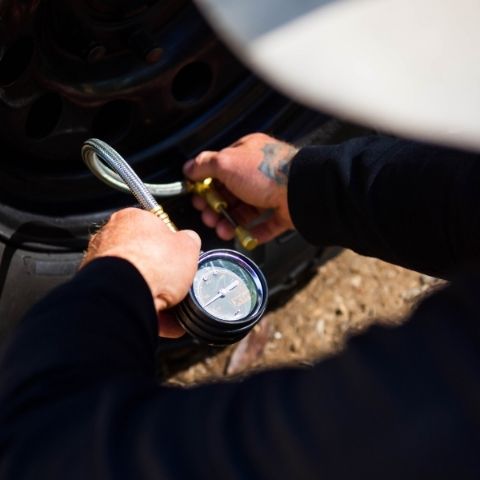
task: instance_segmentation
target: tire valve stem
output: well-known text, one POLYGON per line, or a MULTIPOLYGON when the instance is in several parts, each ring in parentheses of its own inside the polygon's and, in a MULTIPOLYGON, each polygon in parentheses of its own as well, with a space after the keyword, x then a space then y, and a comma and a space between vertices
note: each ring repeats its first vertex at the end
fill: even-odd
POLYGON ((220 214, 231 224, 234 229, 236 238, 245 250, 251 251, 258 246, 258 240, 244 227, 238 224, 235 220, 228 212, 228 204, 226 201, 218 192, 214 187, 212 178, 208 178, 202 181, 188 184, 189 191, 198 195, 205 199, 207 203, 215 212, 220 214))

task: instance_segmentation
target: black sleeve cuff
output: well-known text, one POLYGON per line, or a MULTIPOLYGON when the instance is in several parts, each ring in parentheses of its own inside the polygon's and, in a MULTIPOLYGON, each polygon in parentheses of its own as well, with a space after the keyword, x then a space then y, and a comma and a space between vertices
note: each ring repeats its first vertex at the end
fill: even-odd
POLYGON ((319 176, 322 168, 322 164, 326 162, 330 155, 331 147, 319 147, 304 147, 298 152, 292 161, 289 175, 288 192, 288 203, 290 215, 296 229, 309 243, 316 245, 326 244, 325 239, 321 236, 317 226, 319 222, 316 213, 320 196, 319 191, 319 176))

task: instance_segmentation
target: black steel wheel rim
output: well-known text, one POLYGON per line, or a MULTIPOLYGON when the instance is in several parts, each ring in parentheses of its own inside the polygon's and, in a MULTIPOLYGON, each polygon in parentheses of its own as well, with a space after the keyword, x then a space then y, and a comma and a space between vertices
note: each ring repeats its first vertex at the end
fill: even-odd
MULTIPOLYGON (((34 249, 78 250, 84 247, 93 224, 101 223, 114 210, 133 203, 128 196, 112 191, 100 183, 87 171, 80 158, 80 146, 86 139, 95 136, 110 143, 127 158, 146 182, 165 182, 179 179, 184 161, 205 148, 221 148, 242 135, 254 131, 280 132, 284 138, 295 138, 319 123, 319 116, 293 104, 267 87, 245 69, 215 37, 191 2, 184 0, 156 1, 62 0, 24 1, 7 0, 0 5, 0 110, 2 157, 0 161, 0 237, 9 242, 16 232, 15 240, 34 249)), ((170 202, 169 208, 179 211, 184 219, 185 202, 175 199, 170 202)))

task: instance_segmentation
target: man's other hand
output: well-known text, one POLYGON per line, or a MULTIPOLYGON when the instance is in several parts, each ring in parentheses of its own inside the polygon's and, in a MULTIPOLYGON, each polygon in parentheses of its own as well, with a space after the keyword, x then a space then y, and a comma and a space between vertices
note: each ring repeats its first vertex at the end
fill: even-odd
MULTIPOLYGON (((287 193, 288 178, 291 161, 297 152, 295 147, 264 134, 256 133, 242 138, 229 147, 219 151, 204 151, 184 165, 184 175, 197 182, 211 176, 221 182, 226 190, 220 190, 229 203, 229 211, 240 224, 247 226, 267 210, 271 210, 271 215, 249 230, 262 243, 267 242, 293 227, 288 208, 287 193)), ((228 222, 208 207, 204 199, 195 195, 193 201, 194 207, 201 211, 203 221, 208 227, 215 228, 220 239, 231 240, 234 236, 234 229, 228 222)))
MULTIPOLYGON (((184 332, 172 315, 164 311, 178 304, 186 295, 192 283, 197 267, 201 243, 199 236, 192 231, 171 232, 162 221, 151 213, 134 208, 127 208, 112 215, 108 223, 97 233, 92 238, 81 267, 97 258, 109 256, 119 257, 128 261, 135 266, 142 275, 151 291, 159 320, 159 334, 164 337, 180 337, 184 332)), ((126 295, 128 295, 128 286, 126 286, 126 295)))

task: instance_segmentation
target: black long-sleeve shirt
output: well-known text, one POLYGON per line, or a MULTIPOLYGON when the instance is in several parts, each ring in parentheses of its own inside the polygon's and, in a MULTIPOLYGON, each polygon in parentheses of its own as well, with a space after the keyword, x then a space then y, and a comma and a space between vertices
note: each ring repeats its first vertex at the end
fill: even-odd
POLYGON ((136 269, 126 261, 110 258, 96 260, 34 307, 4 347, 0 361, 0 479, 31 479, 206 478, 213 479, 399 478, 478 478, 480 474, 480 318, 480 276, 475 266, 479 258, 479 246, 480 165, 475 155, 374 136, 333 147, 304 148, 293 161, 289 184, 289 205, 296 227, 311 243, 336 244, 436 275, 455 278, 459 269, 471 270, 422 303, 406 324, 396 328, 375 327, 352 341, 344 352, 309 369, 290 369, 259 374, 241 382, 206 386, 185 390, 157 386, 154 377, 156 317, 149 289, 136 269))

